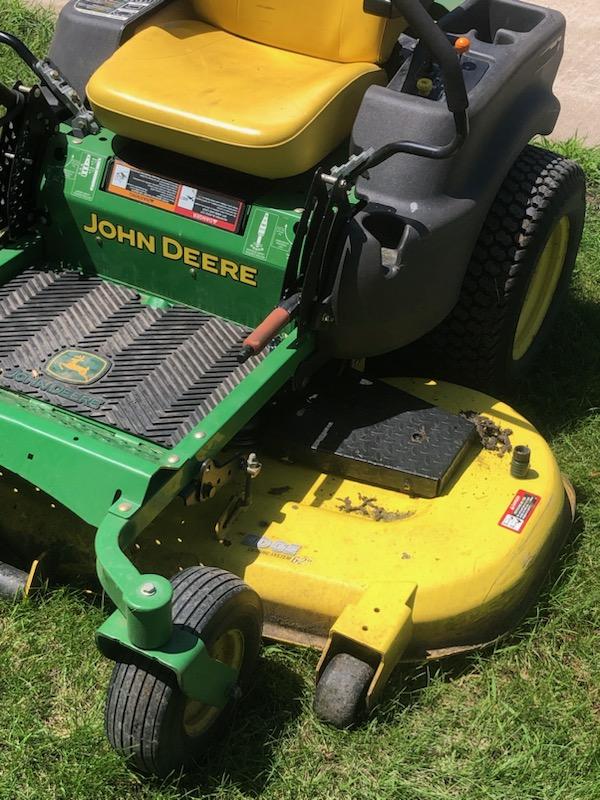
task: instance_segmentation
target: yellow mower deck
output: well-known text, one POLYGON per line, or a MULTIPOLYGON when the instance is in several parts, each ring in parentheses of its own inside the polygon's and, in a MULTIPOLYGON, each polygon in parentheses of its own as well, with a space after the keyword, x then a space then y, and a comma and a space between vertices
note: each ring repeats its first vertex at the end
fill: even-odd
POLYGON ((524 614, 572 521, 573 502, 549 446, 531 424, 506 405, 481 394, 446 384, 402 379, 394 384, 453 413, 471 408, 494 419, 503 428, 511 428, 513 445, 527 445, 532 451, 531 467, 525 480, 511 477, 509 456, 481 450, 438 499, 419 498, 328 475, 290 463, 268 460, 253 487, 253 500, 219 536, 215 533, 216 501, 187 509, 174 505, 140 537, 136 559, 138 566, 168 574, 194 563, 218 566, 239 575, 259 593, 266 607, 266 635, 283 641, 323 648, 320 670, 337 651, 351 652, 377 668, 368 699, 372 703, 399 660, 442 655, 447 649, 478 646, 509 629, 524 614), (520 532, 510 528, 508 509, 516 498, 531 508, 520 532))

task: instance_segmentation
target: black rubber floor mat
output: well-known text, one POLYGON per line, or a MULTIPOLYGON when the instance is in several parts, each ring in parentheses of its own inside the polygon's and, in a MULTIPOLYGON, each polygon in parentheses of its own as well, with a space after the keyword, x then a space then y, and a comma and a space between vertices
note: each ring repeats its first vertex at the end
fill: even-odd
POLYGON ((188 307, 153 308, 145 304, 134 290, 75 272, 51 272, 27 270, 0 287, 0 386, 37 398, 170 448, 177 443, 250 373, 261 357, 240 365, 237 358, 247 331, 241 326, 188 307))

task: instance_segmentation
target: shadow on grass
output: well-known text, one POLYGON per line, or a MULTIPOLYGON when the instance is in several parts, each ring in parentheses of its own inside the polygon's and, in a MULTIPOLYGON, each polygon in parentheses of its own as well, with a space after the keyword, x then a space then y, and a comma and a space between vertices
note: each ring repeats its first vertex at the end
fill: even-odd
POLYGON ((213 792, 221 785, 233 786, 242 795, 256 796, 265 790, 270 780, 276 751, 287 728, 300 715, 307 688, 299 673, 275 657, 261 658, 251 689, 240 703, 226 730, 211 744, 197 764, 196 769, 171 782, 185 797, 189 791, 198 792, 199 796, 213 792))
POLYGON ((516 406, 519 411, 529 417, 545 436, 551 439, 565 430, 575 429, 579 421, 600 410, 600 305, 573 295, 559 320, 550 342, 528 378, 502 399, 516 406))

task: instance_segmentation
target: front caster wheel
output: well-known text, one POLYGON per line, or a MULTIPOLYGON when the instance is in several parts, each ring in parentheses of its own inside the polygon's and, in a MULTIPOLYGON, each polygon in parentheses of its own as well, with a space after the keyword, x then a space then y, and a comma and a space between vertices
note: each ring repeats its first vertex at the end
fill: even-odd
MULTIPOLYGON (((223 710, 186 698, 179 688, 175 675, 169 670, 132 653, 129 661, 115 664, 109 686, 105 717, 106 734, 113 747, 129 759, 131 764, 141 772, 163 777, 192 763, 200 754, 207 741, 227 719, 233 707, 234 699, 223 710)), ((173 579, 173 623, 193 633, 204 641, 212 658, 230 666, 238 672, 238 685, 243 688, 253 670, 260 648, 263 618, 261 601, 256 593, 234 575, 216 568, 196 567, 185 570, 173 579)))
POLYGON ((332 658, 321 675, 317 685, 314 702, 314 710, 316 715, 320 720, 340 729, 349 728, 366 715, 366 700, 367 692, 376 671, 368 664, 346 653, 340 653, 332 658))

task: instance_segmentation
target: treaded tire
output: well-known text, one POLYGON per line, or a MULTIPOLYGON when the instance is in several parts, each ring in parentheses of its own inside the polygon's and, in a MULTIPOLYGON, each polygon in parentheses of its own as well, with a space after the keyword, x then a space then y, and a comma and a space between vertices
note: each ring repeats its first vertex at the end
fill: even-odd
POLYGON ((407 368, 416 375, 429 375, 491 392, 500 390, 525 376, 548 339, 560 308, 567 294, 581 239, 585 219, 586 191, 585 174, 576 163, 544 149, 528 145, 513 165, 494 202, 482 229, 466 273, 459 301, 450 316, 432 332, 410 347, 375 361, 373 365, 378 373, 389 372, 403 360, 405 375, 407 368), (569 236, 563 269, 545 317, 528 350, 516 361, 512 352, 519 320, 535 270, 555 225, 565 216, 570 220, 569 236))
POLYGON ((340 729, 348 728, 360 721, 366 714, 366 697, 368 689, 375 674, 375 670, 368 664, 346 653, 341 653, 334 656, 326 666, 318 682, 313 706, 315 714, 320 720, 340 729))
MULTIPOLYGON (((201 752, 208 737, 212 738, 230 714, 235 699, 219 714, 210 728, 198 736, 190 736, 183 725, 187 700, 179 688, 175 675, 169 670, 132 653, 129 661, 116 663, 109 685, 105 715, 105 733, 114 748, 130 760, 131 766, 144 773, 162 777, 190 765, 201 752)), ((254 668, 260 650, 263 616, 261 601, 257 594, 237 577, 220 569, 205 567, 193 567, 182 572, 172 579, 174 591, 173 604, 173 622, 203 639, 209 650, 228 630, 240 631, 243 636, 243 654, 238 685, 243 689, 254 668)))

